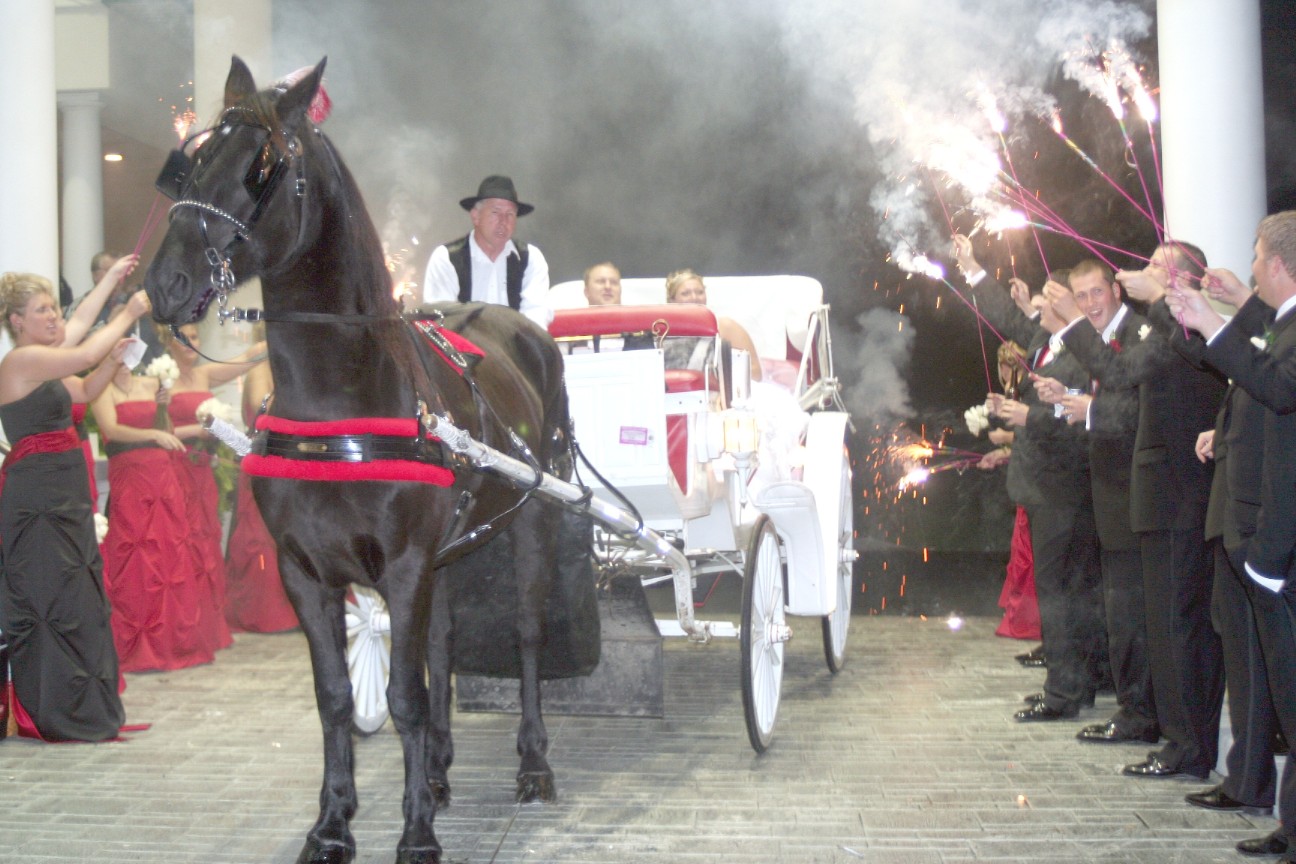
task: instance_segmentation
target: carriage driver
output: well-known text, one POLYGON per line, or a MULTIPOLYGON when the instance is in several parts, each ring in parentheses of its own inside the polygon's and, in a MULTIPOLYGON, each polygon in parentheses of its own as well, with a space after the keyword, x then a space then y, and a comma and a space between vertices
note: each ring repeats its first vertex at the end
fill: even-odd
POLYGON ((548 265, 539 248, 512 239, 518 218, 532 212, 534 206, 519 201, 511 177, 493 174, 482 181, 476 195, 460 200, 460 206, 469 213, 473 228, 468 235, 436 248, 431 255, 424 279, 423 300, 429 304, 451 301, 475 301, 507 305, 525 315, 546 330, 553 314, 546 302, 549 286, 548 265))

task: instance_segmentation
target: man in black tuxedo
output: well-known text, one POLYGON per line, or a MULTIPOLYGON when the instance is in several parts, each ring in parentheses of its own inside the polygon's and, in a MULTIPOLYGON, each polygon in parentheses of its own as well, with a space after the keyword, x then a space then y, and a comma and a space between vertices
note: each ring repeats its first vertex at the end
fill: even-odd
POLYGON ((1109 268, 1091 258, 1076 265, 1069 274, 1070 293, 1056 285, 1046 285, 1045 294, 1058 316, 1069 322, 1062 341, 1087 370, 1093 381, 1090 394, 1068 394, 1063 383, 1043 376, 1035 384, 1043 400, 1063 405, 1064 416, 1071 422, 1085 425, 1088 434, 1093 503, 1098 533, 1109 653, 1119 709, 1107 723, 1087 726, 1078 733, 1079 740, 1098 742, 1143 741, 1153 743, 1160 739, 1147 650, 1147 628, 1140 540, 1131 527, 1130 489, 1139 407, 1138 385, 1132 380, 1116 373, 1109 363, 1098 362, 1099 352, 1091 346, 1096 336, 1109 349, 1103 357, 1135 347, 1152 328, 1145 318, 1125 305, 1109 268), (1086 318, 1093 333, 1083 330, 1086 318))
POLYGON ((1147 305, 1152 326, 1141 326, 1134 341, 1119 349, 1104 342, 1093 328, 1076 327, 1069 330, 1064 340, 1104 387, 1137 386, 1138 416, 1130 484, 1130 527, 1139 536, 1146 607, 1148 657, 1158 724, 1168 743, 1142 762, 1125 766, 1124 774, 1142 777, 1167 777, 1182 773, 1206 780, 1217 761, 1220 712, 1224 685, 1221 644, 1211 622, 1212 559, 1203 535, 1212 470, 1195 455, 1198 435, 1212 424, 1226 386, 1222 376, 1184 358, 1168 345, 1176 325, 1164 306, 1165 287, 1172 273, 1198 281, 1205 268, 1205 253, 1191 244, 1175 243, 1158 246, 1142 271, 1122 271, 1115 276, 1129 297, 1147 305))
MULTIPOLYGON (((1083 430, 1063 422, 1051 406, 1042 403, 1029 387, 1020 400, 1000 399, 996 413, 1013 427, 1015 435, 1008 470, 1009 497, 1026 508, 1029 521, 1044 652, 1048 659, 1043 692, 1027 698, 1031 705, 1013 715, 1020 722, 1051 721, 1075 717, 1082 706, 1091 705, 1105 661, 1097 548, 1090 489, 1087 450, 1083 430)), ((1047 309, 1031 309, 1027 285, 1014 279, 1012 294, 984 272, 975 259, 970 241, 963 235, 954 236, 954 253, 969 284, 978 310, 1003 336, 1027 347, 1028 365, 1079 389, 1087 384, 1087 375, 1052 336, 1063 324, 1047 309)))
MULTIPOLYGON (((1252 270, 1257 289, 1227 325, 1198 292, 1177 285, 1168 296, 1169 309, 1188 327, 1205 336, 1204 358, 1235 383, 1226 428, 1229 519, 1242 545, 1229 550, 1230 566, 1247 581, 1273 707, 1281 730, 1290 741, 1296 733, 1296 634, 1293 624, 1296 605, 1296 460, 1296 302, 1296 210, 1267 216, 1259 225, 1252 270)), ((1268 836, 1240 842, 1237 849, 1247 854, 1281 854, 1288 863, 1296 859, 1296 761, 1289 759, 1282 777, 1280 828, 1268 836)), ((1204 285, 1236 295, 1240 280, 1225 271, 1208 271, 1204 285)), ((1209 789, 1199 807, 1217 803, 1242 805, 1240 800, 1223 801, 1209 789)))

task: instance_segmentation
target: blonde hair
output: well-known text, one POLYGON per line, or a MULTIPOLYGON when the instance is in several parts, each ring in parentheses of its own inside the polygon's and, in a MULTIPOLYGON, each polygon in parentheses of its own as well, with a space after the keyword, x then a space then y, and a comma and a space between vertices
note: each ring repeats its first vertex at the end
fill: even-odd
POLYGON ((670 273, 666 278, 666 296, 667 302, 675 302, 675 298, 683 284, 695 278, 705 289, 705 285, 701 276, 691 269, 685 268, 670 273))
POLYGON ((10 319, 13 314, 24 314, 31 299, 38 294, 45 294, 57 303, 57 295, 50 280, 36 274, 17 272, 6 272, 0 276, 0 311, 3 315, 3 326, 12 338, 16 339, 17 335, 10 319))
POLYGON ((997 353, 997 359, 999 363, 1009 363, 1016 364, 1018 359, 1024 359, 1026 351, 1019 344, 1012 340, 1008 340, 1000 344, 997 353))

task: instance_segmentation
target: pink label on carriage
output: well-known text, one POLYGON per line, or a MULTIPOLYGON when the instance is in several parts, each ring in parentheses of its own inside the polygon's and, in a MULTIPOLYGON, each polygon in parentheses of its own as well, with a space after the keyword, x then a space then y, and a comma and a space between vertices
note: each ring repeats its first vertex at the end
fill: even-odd
POLYGON ((645 427, 640 427, 622 426, 620 429, 620 439, 619 443, 624 444, 644 446, 648 444, 650 440, 650 435, 649 430, 645 427))

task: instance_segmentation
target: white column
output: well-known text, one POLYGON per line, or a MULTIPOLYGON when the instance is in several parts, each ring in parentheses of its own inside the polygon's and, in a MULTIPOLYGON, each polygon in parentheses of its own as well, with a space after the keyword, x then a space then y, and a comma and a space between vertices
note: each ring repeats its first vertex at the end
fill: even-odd
POLYGON ((39 273, 57 284, 59 267, 58 246, 57 125, 54 40, 54 4, 48 0, 3 0, 0 4, 0 53, 4 67, 4 83, 0 93, 0 271, 17 270, 39 273))
MULTIPOLYGON (((258 86, 263 88, 272 82, 272 0, 194 0, 194 87, 195 113, 200 123, 209 123, 218 116, 223 107, 224 86, 228 75, 232 55, 238 55, 250 68, 258 86)), ((203 352, 217 360, 236 355, 250 346, 249 325, 218 324, 214 308, 199 325, 203 352)), ((231 305, 243 307, 261 307, 260 280, 253 279, 240 285, 231 298, 231 305)), ((238 385, 228 385, 217 392, 221 399, 237 408, 240 402, 238 385)))
MULTIPOLYGON (((0 0, 0 53, 5 69, 3 86, 0 90, 0 271, 34 272, 49 278, 57 288, 58 266, 58 245, 57 130, 53 3, 48 0, 0 0)), ((0 328, 0 358, 13 346, 7 332, 0 328)))
POLYGON ((100 126, 101 97, 97 91, 65 91, 57 96, 62 115, 61 155, 63 174, 62 203, 62 273, 78 297, 91 288, 90 259, 104 247, 103 165, 100 126))
POLYGON ((1266 212, 1266 193, 1259 0, 1157 0, 1161 121, 1167 229, 1172 237, 1202 246, 1211 265, 1225 267, 1248 280, 1256 226, 1266 212))

